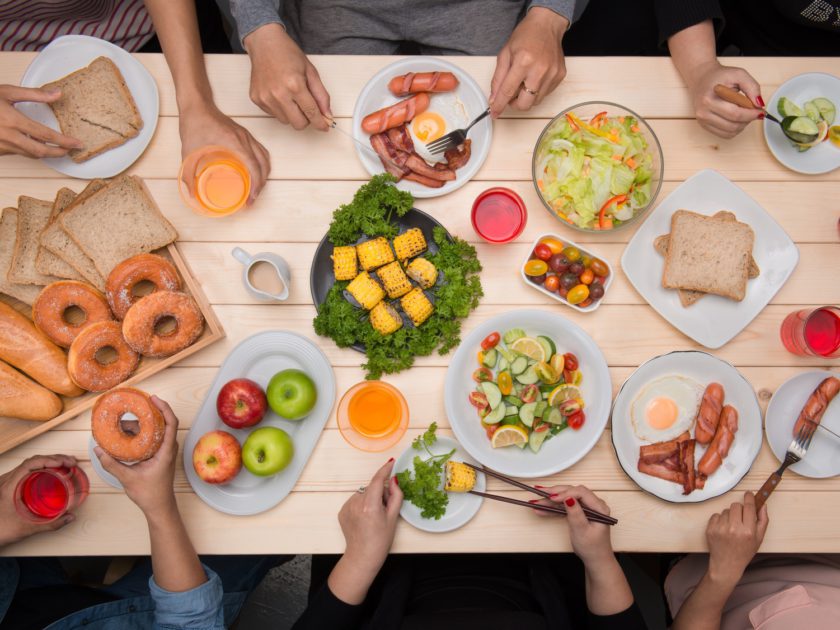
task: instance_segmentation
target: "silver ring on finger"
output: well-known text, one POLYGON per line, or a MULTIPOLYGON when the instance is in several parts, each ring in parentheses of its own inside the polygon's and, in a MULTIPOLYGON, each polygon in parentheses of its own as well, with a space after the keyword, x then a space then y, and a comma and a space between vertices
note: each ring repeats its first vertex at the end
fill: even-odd
POLYGON ((362 486, 357 489, 357 493, 360 494, 364 494, 366 490, 366 486, 362 486))
POLYGON ((523 90, 527 93, 533 96, 537 96, 540 92, 537 90, 533 90, 529 88, 523 84, 523 90))

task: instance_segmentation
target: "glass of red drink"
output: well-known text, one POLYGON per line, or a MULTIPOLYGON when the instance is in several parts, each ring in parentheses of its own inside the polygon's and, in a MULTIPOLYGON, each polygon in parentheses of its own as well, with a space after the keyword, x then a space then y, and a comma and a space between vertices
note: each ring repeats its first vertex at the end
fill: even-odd
POLYGON ((19 482, 15 492, 15 506, 20 516, 31 522, 43 523, 55 520, 80 506, 89 495, 89 478, 77 465, 73 467, 46 468, 32 472, 19 482))
POLYGON ((519 195, 512 190, 501 187, 495 187, 484 191, 476 199, 472 207, 471 217, 473 228, 479 236, 490 243, 499 244, 510 242, 520 235, 524 228, 527 221, 527 211, 524 203, 519 195))
POLYGON ((828 358, 834 358, 840 356, 840 308, 833 306, 824 306, 811 311, 807 309, 796 311, 788 315, 782 323, 780 333, 782 343, 788 351, 801 356, 818 356, 828 358))

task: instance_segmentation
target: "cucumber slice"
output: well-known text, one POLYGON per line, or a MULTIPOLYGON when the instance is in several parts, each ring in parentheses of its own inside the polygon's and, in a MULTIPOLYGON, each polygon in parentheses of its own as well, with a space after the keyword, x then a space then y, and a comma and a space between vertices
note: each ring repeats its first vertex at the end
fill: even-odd
POLYGON ((520 384, 527 385, 536 383, 540 380, 533 366, 529 366, 525 371, 520 374, 516 375, 515 378, 520 384))
POLYGON ((520 420, 519 421, 519 416, 506 416, 506 417, 502 419, 501 424, 504 425, 515 425, 519 424, 520 420))
POLYGON ((506 403, 505 408, 506 408, 505 417, 514 416, 518 416, 519 414, 519 407, 512 405, 507 405, 506 403))
POLYGON ((805 115, 809 118, 815 123, 818 123, 822 118, 820 111, 816 104, 812 101, 807 101, 804 106, 805 115))
POLYGON ((520 398, 510 395, 504 397, 504 400, 507 405, 512 405, 518 408, 524 404, 520 398))
POLYGON ((487 398, 491 409, 495 410, 499 406, 501 406, 502 396, 500 389, 495 383, 488 381, 479 384, 479 387, 483 392, 487 398))
POLYGON ((505 416, 506 408, 504 405, 500 405, 492 410, 482 421, 486 424, 496 424, 500 422, 505 416))
POLYGON ((525 442, 519 442, 516 444, 521 450, 525 448, 526 444, 525 442))
POLYGON ((502 347, 501 345, 497 345, 495 349, 496 349, 503 359, 504 358, 509 364, 514 361, 515 357, 514 353, 507 349, 502 347))
POLYGON ((537 417, 542 418, 545 412, 548 407, 548 402, 541 400, 536 403, 536 407, 534 412, 534 416, 537 417))
POLYGON ((536 432, 532 431, 529 436, 528 445, 532 452, 537 453, 549 435, 549 431, 536 432))
POLYGON ((534 402, 530 402, 532 403, 527 403, 522 406, 519 411, 519 416, 523 423, 528 427, 532 427, 535 416, 535 410, 538 403, 534 402))
POLYGON ((484 366, 491 369, 495 368, 497 362, 498 356, 498 352, 492 348, 486 351, 482 362, 484 366))
POLYGON ((508 368, 509 364, 508 360, 502 355, 500 355, 498 359, 497 369, 500 371, 504 371, 508 368))
POLYGON ((804 111, 792 101, 785 97, 781 97, 778 102, 777 107, 779 113, 783 118, 785 117, 792 116, 797 117, 805 115, 804 111))
POLYGON ((507 331, 506 331, 503 337, 505 343, 509 345, 516 341, 516 340, 520 338, 525 337, 525 331, 520 328, 513 328, 507 331))
POLYGON ((543 349, 545 353, 546 359, 546 363, 556 352, 556 347, 553 341, 549 337, 545 336, 536 336, 537 341, 543 349))
POLYGON ((546 422, 551 424, 558 425, 564 422, 563 416, 559 409, 555 407, 551 407, 544 415, 542 419, 546 422))
POLYGON ((511 373, 515 376, 522 374, 529 366, 527 357, 518 356, 510 365, 511 373))
POLYGON ((829 99, 822 97, 813 99, 812 103, 816 106, 823 120, 825 120, 828 125, 832 125, 836 117, 836 109, 834 104, 829 99))
POLYGON ((815 121, 808 117, 788 117, 782 120, 782 127, 786 135, 795 142, 802 144, 809 144, 818 138, 819 134, 819 129, 815 121))

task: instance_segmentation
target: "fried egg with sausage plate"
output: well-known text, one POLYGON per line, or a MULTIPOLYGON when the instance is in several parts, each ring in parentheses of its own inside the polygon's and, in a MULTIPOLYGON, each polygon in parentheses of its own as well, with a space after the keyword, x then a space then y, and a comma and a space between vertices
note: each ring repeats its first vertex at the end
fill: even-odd
POLYGON ((415 152, 430 165, 447 162, 443 153, 435 155, 428 150, 427 145, 455 130, 465 128, 469 122, 463 102, 454 93, 431 94, 429 109, 415 116, 407 126, 409 134, 413 142, 415 152))
POLYGON ((667 375, 646 384, 631 402, 630 415, 634 433, 639 439, 648 442, 659 442, 674 439, 686 431, 692 430, 704 389, 701 384, 687 377, 679 375, 667 375))

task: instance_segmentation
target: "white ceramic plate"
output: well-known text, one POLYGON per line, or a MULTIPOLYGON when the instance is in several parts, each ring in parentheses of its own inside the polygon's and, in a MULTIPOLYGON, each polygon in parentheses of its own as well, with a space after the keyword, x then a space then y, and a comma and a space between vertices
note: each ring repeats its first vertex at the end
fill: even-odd
POLYGON ((94 448, 97 444, 92 435, 90 436, 88 447, 88 452, 91 464, 93 468, 102 480, 106 482, 109 485, 119 490, 123 490, 123 487, 120 481, 113 475, 105 470, 94 450, 94 448))
MULTIPOLYGON (((614 402, 612 413, 612 440, 620 464, 630 478, 644 490, 662 499, 673 502, 701 502, 720 495, 735 487, 749 470, 759 451, 762 439, 761 410, 753 387, 735 367, 720 359, 701 351, 676 351, 652 359, 641 365, 623 384, 614 402), (719 469, 708 478, 703 489, 699 489, 686 496, 682 494, 682 486, 637 471, 640 445, 650 443, 635 437, 630 418, 630 405, 646 384, 661 377, 672 374, 688 377, 705 386, 712 382, 719 382, 725 389, 725 403, 737 408, 739 424, 731 450, 719 469)), ((694 459, 698 462, 707 448, 697 444, 694 459)), ((694 437, 694 427, 690 433, 694 437)))
MULTIPOLYGON (((406 58, 386 66, 369 80, 357 99, 353 113, 352 130, 354 137, 369 147, 369 135, 361 129, 361 121, 367 115, 406 98, 395 97, 388 89, 388 83, 393 77, 412 72, 443 71, 453 72, 461 82, 454 93, 464 104, 469 122, 474 119, 489 106, 483 91, 473 78, 456 65, 438 58, 422 56, 406 58)), ((429 188, 418 183, 404 180, 397 184, 398 188, 411 192, 415 198, 430 198, 447 194, 461 187, 474 176, 486 160, 492 140, 492 120, 488 117, 470 130, 468 137, 472 140, 471 158, 466 165, 456 171, 456 179, 439 188, 429 188)), ((381 161, 372 154, 355 145, 355 150, 365 169, 372 175, 384 172, 381 161)))
POLYGON ((626 248, 621 259, 621 266, 633 286, 658 313, 684 334, 707 348, 718 349, 732 339, 758 315, 783 285, 798 264, 799 254, 797 247, 777 222, 754 200, 740 188, 714 170, 703 170, 688 179, 660 203, 638 230, 626 248), (688 308, 681 306, 677 291, 663 288, 661 282, 665 259, 655 251, 653 244, 656 237, 670 232, 671 215, 678 209, 686 209, 710 216, 723 209, 734 213, 738 220, 749 225, 755 233, 753 256, 761 271, 757 279, 748 280, 745 299, 739 302, 709 294, 688 308))
MULTIPOLYGON (((422 510, 408 501, 404 501, 400 510, 400 515, 409 523, 420 530, 437 533, 451 531, 462 527, 474 517, 484 501, 483 497, 466 493, 449 493, 449 502, 444 515, 439 520, 423 518, 420 514, 422 510)), ((475 465, 476 461, 470 457, 456 441, 449 437, 439 436, 437 442, 429 448, 432 454, 437 455, 448 452, 455 448, 457 452, 450 458, 454 461, 464 461, 475 465)), ((394 474, 407 469, 413 470, 413 461, 415 456, 419 456, 423 459, 429 459, 429 454, 424 451, 418 451, 409 446, 396 460, 393 470, 394 474)), ((482 492, 486 491, 486 479, 483 473, 477 471, 475 489, 482 492)), ((442 475, 441 484, 441 490, 445 480, 442 475)))
MULTIPOLYGON (((840 373, 823 371, 811 371, 794 376, 781 385, 775 393, 768 406, 765 417, 765 429, 768 442, 775 456, 780 462, 784 460, 786 451, 794 437, 792 431, 801 410, 810 395, 822 380, 830 376, 840 377, 840 373)), ((840 474, 840 440, 825 431, 817 429, 805 458, 789 468, 796 473, 807 477, 818 478, 832 477, 840 474)), ((834 400, 827 408, 821 424, 840 434, 840 401, 834 400)))
POLYGON ((236 346, 221 366, 194 421, 183 446, 185 473, 193 489, 208 505, 222 512, 237 515, 251 515, 270 509, 282 501, 293 488, 313 450, 330 415, 335 399, 335 376, 327 358, 315 344, 300 335, 283 331, 267 331, 249 337, 236 346), (199 438, 210 431, 221 429, 234 435, 242 445, 251 431, 264 426, 273 426, 285 430, 293 439, 295 450, 293 460, 288 467, 274 476, 260 478, 243 469, 229 484, 216 485, 203 482, 196 474, 192 462, 192 453, 199 438), (273 375, 287 368, 297 368, 307 373, 316 384, 318 396, 316 404, 310 414, 300 421, 291 421, 280 418, 269 409, 264 419, 254 427, 239 430, 230 428, 219 419, 216 410, 216 398, 223 385, 234 378, 249 378, 265 388, 273 375))
MULTIPOLYGON (((828 142, 824 142, 801 154, 784 134, 779 124, 765 119, 763 129, 765 140, 771 152, 780 163, 791 170, 805 174, 819 174, 828 172, 840 167, 840 148, 828 142)), ((820 97, 828 98, 835 105, 840 115, 840 78, 824 73, 805 73, 794 77, 782 84, 774 94, 767 107, 768 112, 780 119, 777 106, 780 98, 784 96, 800 107, 807 101, 820 97)), ((840 125, 840 120, 836 119, 832 125, 840 125)))
MULTIPOLYGON (((21 85, 25 87, 39 87, 84 67, 100 56, 108 57, 118 66, 134 99, 143 121, 143 127, 138 135, 120 146, 81 163, 76 163, 68 156, 57 158, 44 158, 44 162, 53 169, 68 176, 87 179, 113 177, 131 166, 144 152, 156 129, 159 111, 159 97, 156 83, 146 68, 130 54, 121 48, 101 39, 82 35, 67 35, 55 39, 39 53, 28 67, 21 80, 21 85)), ((60 130, 57 121, 48 105, 40 103, 20 103, 15 106, 29 117, 55 130, 60 130)))
POLYGON ((607 423, 610 404, 611 382, 606 360, 596 343, 583 329, 559 315, 548 311, 534 310, 512 310, 489 320, 476 327, 463 341, 450 362, 445 381, 445 408, 456 438, 474 458, 487 467, 513 477, 532 478, 549 476, 571 466, 587 454, 598 441, 607 423), (586 422, 580 430, 566 429, 545 442, 539 452, 535 454, 528 448, 509 447, 493 449, 475 409, 468 401, 468 395, 476 387, 471 375, 477 367, 475 356, 480 349, 480 341, 495 330, 501 334, 512 328, 523 328, 528 336, 545 335, 553 339, 559 353, 572 352, 578 357, 583 377, 580 387, 585 403, 586 422))

